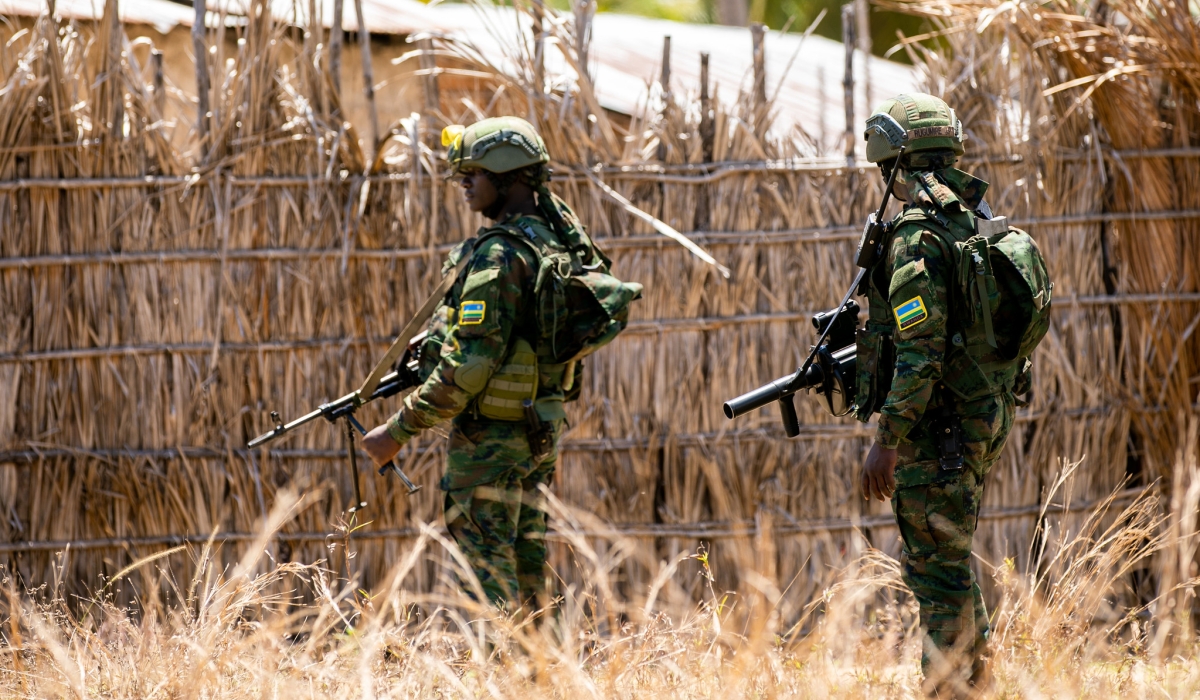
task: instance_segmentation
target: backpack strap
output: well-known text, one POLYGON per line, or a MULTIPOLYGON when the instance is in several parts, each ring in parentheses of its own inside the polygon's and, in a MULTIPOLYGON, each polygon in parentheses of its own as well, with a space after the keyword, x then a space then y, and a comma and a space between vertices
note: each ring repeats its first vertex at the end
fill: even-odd
POLYGON ((494 226, 481 233, 477 242, 477 246, 484 241, 499 236, 518 241, 524 244, 534 254, 539 267, 543 258, 547 257, 547 249, 550 245, 528 225, 520 226, 509 223, 503 223, 494 226))
POLYGON ((372 394, 383 377, 392 367, 407 347, 410 341, 430 319, 441 302, 467 267, 475 252, 484 241, 498 235, 506 235, 526 243, 533 252, 539 263, 544 256, 542 251, 535 242, 538 238, 531 228, 524 229, 510 225, 499 225, 481 232, 452 270, 447 273, 439 284, 416 313, 402 329, 384 356, 377 364, 357 392, 360 399, 364 400, 372 394))
POLYGON ((464 254, 455 267, 443 277, 441 282, 416 313, 402 329, 384 356, 377 364, 357 392, 358 399, 362 401, 368 400, 384 377, 408 346, 411 340, 428 321, 466 267, 473 254, 474 246, 470 251, 464 254))
POLYGON ((975 274, 975 280, 980 300, 982 318, 987 342, 993 349, 998 349, 998 343, 995 335, 992 318, 992 312, 986 284, 986 279, 989 273, 990 259, 988 252, 989 243, 986 238, 980 237, 973 239, 971 255, 975 274))

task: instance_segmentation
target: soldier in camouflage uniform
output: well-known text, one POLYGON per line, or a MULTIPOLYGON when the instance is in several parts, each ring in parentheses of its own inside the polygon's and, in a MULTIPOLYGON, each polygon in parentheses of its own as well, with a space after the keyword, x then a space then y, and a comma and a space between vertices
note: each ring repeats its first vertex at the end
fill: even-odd
POLYGON ((415 434, 451 420, 447 466, 441 482, 447 528, 471 565, 488 599, 501 608, 535 607, 546 582, 546 517, 537 488, 552 479, 565 416, 563 402, 578 395, 580 364, 557 365, 538 362, 531 347, 536 341, 533 287, 540 263, 528 245, 514 239, 514 231, 555 244, 557 219, 570 211, 546 190, 548 156, 541 139, 529 123, 513 116, 483 120, 469 127, 448 127, 442 137, 471 209, 496 222, 455 248, 443 265, 443 274, 450 274, 467 255, 469 261, 431 319, 421 354, 421 385, 404 399, 402 408, 386 424, 370 431, 363 443, 377 464, 387 463, 415 434), (526 399, 531 400, 546 439, 539 450, 532 446, 526 399))
MULTIPOLYGON (((969 562, 986 475, 999 456, 1013 423, 1016 392, 1027 390, 1029 360, 1008 361, 976 351, 980 340, 970 335, 956 303, 955 244, 974 234, 976 217, 992 218, 983 197, 989 184, 951 167, 963 153, 961 122, 942 100, 925 94, 901 95, 881 105, 867 124, 867 159, 879 164, 886 180, 893 168, 900 168, 893 193, 906 204, 883 240, 886 254, 868 274, 869 318, 858 339, 858 419, 866 421, 878 410, 878 429, 861 477, 864 497, 890 498, 903 543, 902 576, 917 600, 924 639, 922 661, 926 692, 936 697, 956 697, 974 692, 985 680, 984 656, 989 628, 988 616, 969 562), (883 114, 905 131, 905 151, 897 163, 898 150, 871 127, 883 114), (944 463, 939 441, 956 422, 960 427, 961 462, 944 463)), ((1002 344, 1009 329, 1001 310, 993 332, 1002 344)))

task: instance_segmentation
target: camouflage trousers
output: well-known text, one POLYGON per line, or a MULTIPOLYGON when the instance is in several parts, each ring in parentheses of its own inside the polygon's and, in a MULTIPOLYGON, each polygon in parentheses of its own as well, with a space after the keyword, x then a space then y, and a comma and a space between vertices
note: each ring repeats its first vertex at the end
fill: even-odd
MULTIPOLYGON (((486 457, 488 482, 446 489, 444 512, 447 529, 469 563, 487 599, 497 607, 511 609, 521 606, 536 608, 546 588, 546 542, 547 516, 538 487, 551 481, 557 457, 557 442, 549 455, 535 463, 523 434, 523 424, 507 424, 514 429, 498 446, 485 439, 477 443, 451 438, 450 470, 469 461, 471 454, 478 458, 486 457), (499 471, 501 455, 507 459, 507 469, 499 471)), ((467 581, 462 581, 463 590, 474 599, 474 587, 467 581)))
POLYGON ((939 469, 935 438, 920 426, 909 436, 915 439, 901 443, 898 458, 898 488, 891 501, 903 544, 901 562, 903 579, 919 603, 921 628, 924 634, 922 669, 931 688, 948 687, 950 692, 938 692, 939 697, 953 697, 983 671, 989 627, 988 616, 981 592, 970 565, 973 539, 983 494, 985 476, 998 458, 1013 424, 1014 408, 1012 394, 1003 394, 956 407, 956 413, 962 421, 964 468, 954 472, 939 469))

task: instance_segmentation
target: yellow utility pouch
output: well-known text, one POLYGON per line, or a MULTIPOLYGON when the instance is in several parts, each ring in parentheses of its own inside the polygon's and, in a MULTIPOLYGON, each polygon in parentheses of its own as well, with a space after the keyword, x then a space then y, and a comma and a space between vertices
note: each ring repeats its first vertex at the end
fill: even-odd
POLYGON ((518 338, 500 367, 495 371, 478 400, 478 410, 481 415, 490 419, 515 422, 527 420, 522 406, 525 400, 535 400, 538 386, 538 367, 537 356, 529 342, 522 338, 518 338))

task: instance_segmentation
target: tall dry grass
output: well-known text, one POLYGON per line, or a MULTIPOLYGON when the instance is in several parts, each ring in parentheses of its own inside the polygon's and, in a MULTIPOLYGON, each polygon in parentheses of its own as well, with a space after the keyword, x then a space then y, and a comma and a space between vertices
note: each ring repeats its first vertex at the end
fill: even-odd
MULTIPOLYGON (((442 125, 504 112, 530 115, 547 137, 560 190, 614 258, 618 275, 647 285, 630 330, 592 361, 553 489, 563 502, 597 517, 576 523, 564 513, 552 549, 556 569, 614 640, 671 562, 679 562, 655 595, 676 624, 654 633, 710 653, 690 660, 726 670, 733 649, 778 666, 828 667, 821 647, 790 647, 738 622, 721 624, 759 645, 710 644, 712 611, 694 605, 730 597, 756 626, 857 650, 853 629, 874 606, 862 601, 832 616, 824 592, 849 587, 898 549, 887 509, 862 503, 853 482, 871 430, 830 418, 802 400, 802 439, 785 441, 770 410, 730 425, 719 410, 721 400, 795 369, 811 336, 806 314, 833 305, 851 274, 854 232, 879 193, 876 173, 814 158, 806 138, 762 138, 770 109, 747 98, 714 111, 713 163, 705 163, 695 86, 676 86, 671 98, 622 128, 597 109, 588 85, 534 85, 536 42, 525 32, 504 29, 509 61, 497 66, 462 42, 435 41, 439 64, 478 76, 471 92, 444 91, 436 114, 384 115, 384 141, 367 144, 361 126, 342 122, 323 61, 323 31, 293 32, 255 3, 246 22, 213 23, 210 137, 174 138, 195 123, 162 121, 141 44, 124 41, 110 1, 108 18, 95 25, 42 19, 0 52, 0 499, 0 547, 17 592, 49 583, 82 630, 104 628, 73 605, 100 595, 118 612, 134 605, 161 640, 181 637, 197 593, 248 561, 264 588, 237 619, 278 632, 283 613, 341 619, 325 599, 356 601, 349 580, 368 591, 387 591, 393 564, 412 560, 401 588, 458 609, 441 582, 455 558, 422 536, 421 524, 437 523, 441 500, 433 487, 408 500, 392 481, 368 479, 369 522, 340 522, 351 490, 338 431, 320 425, 267 452, 245 452, 244 441, 266 428, 270 410, 294 416, 356 385, 435 280, 443 250, 480 226, 445 181, 435 136, 442 125), (733 272, 727 281, 611 197, 600 183, 702 244, 733 272), (288 489, 306 493, 260 559, 254 538, 288 489), (592 585, 586 547, 612 570, 602 590, 592 585), (101 591, 104 582, 155 552, 162 555, 101 591), (694 575, 702 543, 712 579, 694 575), (83 542, 62 559, 54 553, 61 541, 83 542), (160 177, 148 186, 120 178, 160 177)), ((1052 263, 1057 298, 1053 330, 1036 358, 1036 390, 988 483, 976 550, 989 599, 1014 601, 1014 621, 1080 620, 1076 607, 1041 613, 1057 577, 1071 575, 1078 591, 1109 590, 1102 625, 1117 625, 1129 608, 1146 611, 1120 629, 1145 643, 1148 619, 1158 654, 1190 645, 1196 490, 1193 472, 1196 375, 1194 229, 1189 196, 1196 153, 1144 157, 1128 149, 1187 146, 1195 137, 1188 30, 1153 26, 1133 4, 1108 5, 1123 24, 1078 14, 1064 4, 1045 16, 1033 5, 951 2, 905 6, 943 21, 953 52, 916 55, 930 88, 957 105, 971 132, 968 167, 995 183, 989 199, 1036 235, 1052 263), (1144 533, 1154 546, 1106 589, 1087 577, 1111 564, 1076 551, 1122 519, 1103 499, 1126 484, 1158 494, 1162 521, 1144 533), (1142 61, 1087 95, 1107 56, 1142 61), (1155 122, 1108 124, 1161 103, 1155 122), (1056 493, 1063 460, 1087 456, 1056 493)), ((405 452, 405 471, 432 487, 444 456, 432 438, 405 452)), ((338 652, 350 655, 351 639, 301 625, 294 633, 338 652)), ((552 39, 574 51, 570 22, 551 22, 552 39)), ((867 666, 816 673, 830 682, 867 666)), ((363 422, 380 419, 390 406, 368 410, 363 422)))
MULTIPOLYGON (((146 557, 114 575, 86 601, 69 601, 60 577, 32 591, 19 589, 10 574, 2 578, 0 690, 6 697, 213 698, 286 697, 736 697, 915 697, 920 685, 915 605, 900 582, 897 562, 878 550, 868 549, 792 621, 783 620, 781 592, 762 569, 742 573, 757 585, 752 596, 735 596, 715 585, 714 564, 703 549, 653 564, 651 585, 616 595, 622 563, 642 548, 611 530, 598 539, 564 527, 580 576, 576 584, 561 584, 555 606, 528 614, 506 615, 465 597, 450 577, 425 594, 412 587, 412 575, 423 559, 449 560, 453 573, 470 581, 470 568, 451 542, 428 526, 377 587, 365 592, 330 559, 302 565, 272 563, 265 549, 273 532, 304 507, 304 497, 282 492, 247 556, 232 567, 221 567, 210 543, 199 552, 194 577, 180 580, 161 555, 146 557), (664 593, 688 579, 698 579, 705 594, 699 603, 672 603, 664 593), (166 605, 137 584, 150 579, 177 590, 179 603, 166 605), (134 588, 137 614, 117 602, 120 588, 134 588)), ((1149 494, 1121 509, 1110 500, 1069 539, 1061 539, 1048 573, 1024 575, 1008 560, 991 569, 1003 601, 993 613, 992 664, 995 680, 986 697, 1185 697, 1200 691, 1200 677, 1188 646, 1166 658, 1156 644, 1156 628, 1140 610, 1114 610, 1120 581, 1139 561, 1193 545, 1163 531, 1162 505, 1149 494)), ((572 509, 546 493, 556 521, 594 527, 594 516, 572 509)), ((1074 463, 1061 473, 1060 488, 1079 472, 1074 463)), ((57 572, 65 571, 71 552, 59 553, 57 572)))
MULTIPOLYGON (((805 154, 802 142, 762 140, 763 105, 714 111, 713 165, 701 163, 698 104, 681 89, 675 106, 622 128, 607 119, 587 87, 536 89, 529 66, 530 38, 518 33, 504 44, 516 69, 489 64, 464 43, 438 42, 438 60, 484 75, 471 95, 443 91, 440 113, 393 119, 380 144, 363 143, 358 129, 333 116, 337 100, 323 74, 320 29, 299 37, 257 6, 244 26, 223 22, 212 33, 209 137, 153 160, 166 131, 195 128, 156 118, 139 47, 113 39, 91 42, 94 27, 45 19, 6 45, 5 148, 0 154, 0 242, 6 335, 0 369, 11 390, 0 404, 0 424, 11 425, 0 461, 7 484, 3 538, 8 544, 84 540, 65 578, 80 590, 182 534, 197 541, 218 530, 226 563, 235 563, 281 487, 324 489, 283 531, 279 556, 300 563, 317 559, 350 491, 338 433, 320 425, 267 452, 245 452, 244 440, 266 428, 270 409, 292 416, 347 391, 432 286, 444 249, 481 225, 447 184, 435 139, 443 123, 503 112, 531 113, 555 156, 556 188, 579 210, 625 277, 648 285, 632 330, 591 365, 584 400, 576 407, 556 489, 569 504, 591 502, 606 522, 647 529, 645 557, 627 562, 621 586, 647 583, 655 560, 696 549, 696 532, 753 532, 762 482, 780 483, 764 521, 858 514, 848 478, 820 479, 823 490, 793 497, 813 475, 859 451, 864 433, 846 425, 826 436, 830 419, 805 406, 812 439, 798 446, 772 442, 775 421, 768 416, 728 431, 719 400, 788 370, 802 351, 792 340, 808 333, 805 311, 830 306, 849 268, 844 250, 852 233, 823 230, 854 223, 870 204, 873 179, 851 188, 840 170, 781 162, 805 154), (728 283, 612 197, 601 183, 713 250, 736 273, 728 283), (103 149, 144 155, 116 169, 75 172, 75 163, 103 149), (59 185, 66 179, 159 175, 153 186, 59 185), (116 80, 142 86, 106 103, 99 91, 116 80), (707 231, 695 232, 695 205, 702 190, 708 201, 707 231), (668 169, 653 159, 665 134, 668 169), (781 469, 796 460, 806 465, 803 478, 781 469), (94 59, 100 45, 115 47, 101 63, 94 59), (760 242, 742 231, 776 231, 760 242), (120 102, 119 118, 99 108, 120 102)), ((371 479, 365 496, 376 508, 360 531, 365 582, 377 583, 416 536, 416 523, 437 521, 441 502, 432 488, 409 500, 391 482, 371 479)), ((781 542, 779 560, 811 562, 812 571, 788 592, 799 606, 821 588, 824 553, 860 550, 859 538, 845 528, 781 542)), ((735 588, 754 534, 710 543, 723 586, 735 588)), ((406 470, 430 486, 440 472, 441 445, 429 439, 405 454, 406 470)), ((24 583, 53 576, 52 549, 5 552, 24 583)), ((421 564, 413 585, 431 589, 439 567, 421 564)), ((574 46, 569 24, 552 24, 561 45, 574 46)), ((168 563, 183 572, 195 563, 177 551, 168 563)), ((363 422, 381 419, 390 406, 367 410, 363 422)), ((699 596, 702 588, 692 581, 680 595, 699 596)))

